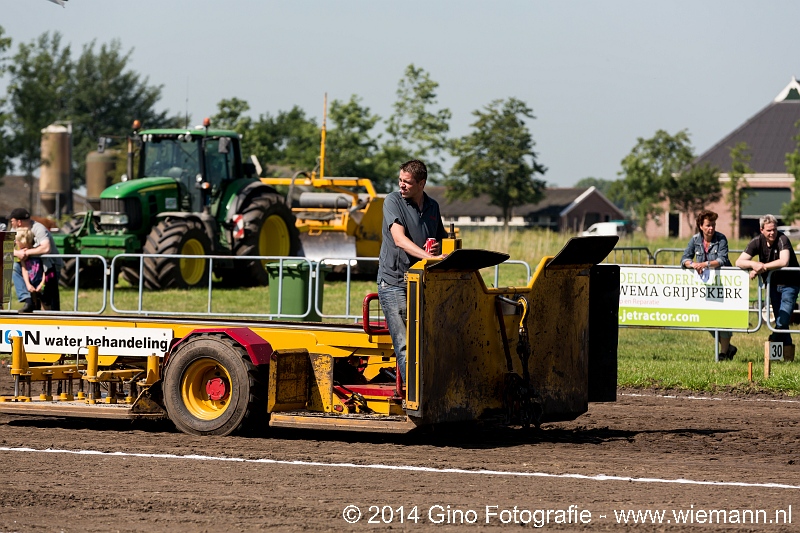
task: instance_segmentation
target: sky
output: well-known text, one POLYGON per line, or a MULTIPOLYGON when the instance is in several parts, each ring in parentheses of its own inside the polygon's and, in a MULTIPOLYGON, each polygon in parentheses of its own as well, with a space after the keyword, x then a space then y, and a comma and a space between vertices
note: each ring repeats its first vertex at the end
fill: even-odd
MULTIPOLYGON (((195 124, 216 113, 219 100, 236 97, 249 102, 251 116, 288 110, 296 104, 321 123, 324 97, 346 101, 355 93, 373 113, 389 118, 398 83, 409 63, 425 69, 439 85, 438 106, 452 110, 451 136, 469 134, 475 111, 498 99, 516 97, 532 108, 536 118, 529 123, 539 161, 548 168, 544 178, 551 185, 567 187, 584 177, 617 179, 621 161, 641 138, 651 138, 659 128, 672 133, 687 128, 698 156, 769 103, 800 72, 796 38, 800 1, 683 0, 661 1, 515 0, 490 2, 467 0, 388 1, 148 0, 129 2, 102 0, 68 0, 63 8, 46 0, 0 0, 0 24, 15 43, 29 42, 44 32, 60 32, 75 54, 94 39, 99 45, 118 38, 124 50, 134 49, 128 66, 164 89, 157 109, 183 115, 187 109, 195 124)), ((0 80, 0 91, 5 92, 7 80, 0 80)))

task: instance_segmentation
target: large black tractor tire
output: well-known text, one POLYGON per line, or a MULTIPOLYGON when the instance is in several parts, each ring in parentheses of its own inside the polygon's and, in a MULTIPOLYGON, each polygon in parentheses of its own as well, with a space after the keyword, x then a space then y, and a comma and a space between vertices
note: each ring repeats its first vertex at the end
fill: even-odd
MULTIPOLYGON (((272 192, 253 199, 242 212, 244 227, 244 234, 242 238, 235 240, 233 252, 237 256, 295 256, 301 254, 301 245, 295 217, 280 195, 272 192)), ((221 272, 224 283, 229 286, 256 286, 268 284, 268 276, 265 266, 268 261, 254 260, 252 261, 234 261, 234 269, 221 272)))
MULTIPOLYGON (((102 262, 96 259, 81 259, 79 263, 76 258, 64 258, 63 263, 59 278, 59 285, 66 288, 75 288, 76 265, 79 265, 79 288, 99 288, 103 286, 103 278, 105 274, 102 262)), ((65 223, 60 229, 60 232, 67 234, 74 234, 79 231, 83 223, 83 218, 73 218, 65 223)), ((95 230, 99 230, 99 220, 94 216, 91 223, 95 225, 95 230)))
MULTIPOLYGON (((166 218, 158 223, 151 231, 143 248, 143 254, 172 255, 210 255, 211 243, 202 224, 195 219, 179 218, 166 218)), ((144 286, 149 290, 160 290, 176 288, 189 288, 208 284, 208 259, 200 259, 151 257, 144 259, 144 286)), ((124 272, 127 281, 138 288, 138 264, 136 267, 124 272), (135 279, 130 280, 129 273, 135 273, 135 279)))
POLYGON ((179 430, 192 435, 215 435, 222 436, 266 428, 268 421, 266 409, 267 382, 262 381, 264 374, 250 360, 246 351, 227 336, 220 334, 201 334, 182 343, 169 358, 163 382, 163 393, 164 403, 169 417, 179 430))
POLYGON ((117 265, 121 264, 120 268, 120 275, 129 285, 138 290, 139 284, 139 266, 138 262, 121 262, 118 259, 117 265))

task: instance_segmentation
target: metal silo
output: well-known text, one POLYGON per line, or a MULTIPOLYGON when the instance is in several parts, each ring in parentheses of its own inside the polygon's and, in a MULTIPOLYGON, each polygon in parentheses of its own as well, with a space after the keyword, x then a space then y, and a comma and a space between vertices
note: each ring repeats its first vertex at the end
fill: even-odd
POLYGON ((86 179, 87 201, 94 210, 100 210, 100 196, 103 190, 112 184, 113 177, 116 167, 118 152, 114 150, 106 150, 103 152, 93 151, 86 155, 86 179))
POLYGON ((48 214, 54 214, 58 216, 65 205, 70 187, 71 153, 71 125, 67 126, 57 124, 53 124, 42 130, 40 180, 40 199, 43 207, 48 214))

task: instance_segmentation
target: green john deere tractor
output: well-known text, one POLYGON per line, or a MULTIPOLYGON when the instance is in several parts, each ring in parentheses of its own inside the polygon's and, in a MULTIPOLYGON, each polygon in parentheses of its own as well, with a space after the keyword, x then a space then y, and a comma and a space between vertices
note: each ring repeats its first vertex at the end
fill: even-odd
MULTIPOLYGON (((208 259, 173 258, 159 257, 167 255, 288 256, 299 255, 301 247, 295 218, 280 194, 257 179, 253 163, 242 163, 239 135, 233 131, 209 129, 207 124, 199 129, 159 129, 136 131, 128 140, 128 177, 133 176, 134 162, 138 153, 138 170, 136 179, 127 179, 102 191, 99 211, 77 214, 54 237, 61 253, 99 255, 109 260, 121 253, 157 254, 143 260, 143 285, 149 289, 187 288, 208 283, 208 259)), ((214 273, 228 285, 239 286, 265 285, 268 279, 263 260, 218 260, 213 262, 214 273)), ((81 260, 79 282, 81 286, 103 285, 102 264, 97 261, 81 260)), ((123 262, 120 274, 135 287, 139 284, 140 269, 138 261, 123 262)), ((65 286, 74 286, 76 260, 66 260, 61 279, 65 286)))

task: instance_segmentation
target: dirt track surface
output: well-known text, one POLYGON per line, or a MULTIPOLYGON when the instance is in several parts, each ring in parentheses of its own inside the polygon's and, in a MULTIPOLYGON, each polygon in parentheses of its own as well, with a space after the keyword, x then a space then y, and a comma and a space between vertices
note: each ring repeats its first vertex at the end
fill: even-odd
MULTIPOLYGON (((424 435, 394 437, 344 433, 274 430, 262 438, 187 436, 165 425, 105 421, 29 418, 0 415, 0 532, 112 531, 195 532, 203 531, 314 530, 356 531, 373 530, 449 531, 484 528, 512 528, 514 506, 519 520, 531 527, 551 509, 546 529, 613 531, 633 527, 639 531, 800 531, 800 402, 789 399, 668 397, 623 390, 616 404, 592 404, 588 413, 572 423, 548 424, 538 431, 476 428, 466 432, 439 431, 424 435), (768 523, 709 524, 703 510, 724 510, 726 519, 743 510, 763 510, 768 523), (619 525, 613 511, 667 511, 660 524, 619 525), (344 520, 346 506, 357 505, 362 518, 352 525, 344 520), (676 524, 674 512, 696 511, 694 524, 676 524), (776 516, 785 521, 791 505, 791 523, 774 523, 776 516), (401 524, 397 509, 401 505, 406 516, 401 524), (351 465, 383 465, 378 468, 358 468, 351 465), (418 518, 407 517, 416 506, 418 518)), ((0 394, 10 393, 7 368, 0 369, 0 394)))

